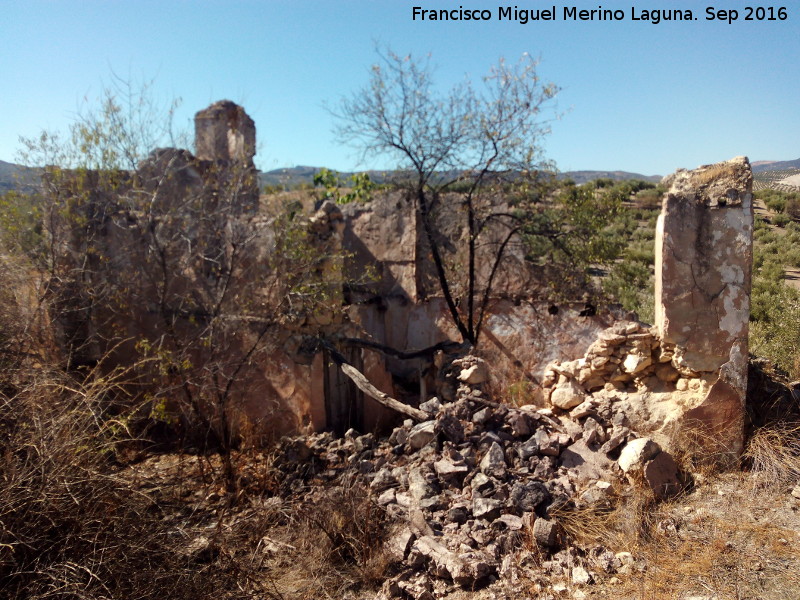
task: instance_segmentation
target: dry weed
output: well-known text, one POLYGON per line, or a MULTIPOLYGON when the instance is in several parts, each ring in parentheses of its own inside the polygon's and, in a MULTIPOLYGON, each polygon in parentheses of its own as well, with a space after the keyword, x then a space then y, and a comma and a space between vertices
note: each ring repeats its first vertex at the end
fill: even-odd
POLYGON ((94 598, 223 598, 241 579, 236 571, 227 568, 199 569, 193 556, 177 550, 185 545, 186 527, 171 525, 162 503, 135 489, 119 476, 114 449, 119 438, 127 438, 124 419, 108 417, 107 409, 117 381, 107 378, 93 378, 83 385, 62 374, 41 369, 29 370, 24 385, 18 376, 13 395, 0 394, 0 568, 0 598, 72 598, 79 600, 94 598))
POLYGON ((762 427, 756 430, 751 437, 743 455, 744 462, 753 474, 752 481, 757 488, 775 488, 779 489, 796 485, 800 482, 800 424, 783 422, 773 424, 762 427))

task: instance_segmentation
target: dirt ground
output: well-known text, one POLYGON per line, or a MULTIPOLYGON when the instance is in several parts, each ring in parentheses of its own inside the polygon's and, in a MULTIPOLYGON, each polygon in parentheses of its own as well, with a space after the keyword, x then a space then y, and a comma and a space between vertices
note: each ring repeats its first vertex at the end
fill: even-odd
MULTIPOLYGON (((517 565, 501 578, 477 590, 464 590, 445 582, 437 584, 431 599, 476 600, 616 598, 622 600, 796 600, 800 583, 800 472, 789 470, 789 478, 762 471, 738 471, 708 476, 696 475, 694 489, 672 501, 643 508, 633 493, 615 512, 602 515, 584 514, 564 524, 571 534, 558 562, 543 554, 532 544, 522 546, 516 556, 517 565), (602 550, 626 557, 626 566, 608 570, 590 560, 602 550), (572 555, 589 565, 590 583, 574 583, 568 563, 572 555)), ((236 502, 218 482, 218 458, 171 454, 154 455, 124 470, 135 491, 153 497, 184 541, 175 551, 200 556, 210 552, 247 561, 269 584, 273 600, 292 600, 322 597, 378 600, 382 579, 391 577, 392 571, 379 563, 369 566, 369 577, 364 578, 364 565, 355 565, 354 570, 331 568, 324 555, 325 536, 314 537, 313 513, 308 521, 308 498, 326 487, 325 480, 307 480, 303 485, 292 483, 297 495, 285 494, 290 483, 275 466, 274 456, 257 453, 239 456, 241 492, 236 502)))

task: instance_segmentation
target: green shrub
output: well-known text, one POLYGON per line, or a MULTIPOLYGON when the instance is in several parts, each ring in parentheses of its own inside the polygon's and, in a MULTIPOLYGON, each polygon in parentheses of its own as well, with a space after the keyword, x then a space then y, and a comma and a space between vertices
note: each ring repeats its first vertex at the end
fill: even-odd
POLYGON ((653 312, 654 278, 648 265, 627 259, 614 264, 608 275, 603 281, 603 289, 610 298, 619 303, 627 310, 636 312, 640 319, 647 322, 653 322, 654 317, 653 312))
POLYGON ((780 227, 785 227, 790 221, 790 217, 783 213, 777 213, 772 217, 772 221, 775 226, 780 227))
POLYGON ((793 219, 800 219, 800 194, 793 193, 787 195, 786 200, 786 207, 785 212, 793 219))
POLYGON ((629 245, 624 254, 627 259, 639 263, 649 266, 654 264, 655 260, 655 248, 652 240, 634 241, 629 245))
POLYGON ((800 292, 782 282, 776 284, 757 282, 753 291, 753 305, 751 313, 750 342, 750 351, 754 354, 768 358, 786 372, 794 379, 800 378, 800 292))
POLYGON ((778 213, 783 213, 786 208, 786 199, 782 197, 778 196, 770 196, 765 202, 766 206, 771 210, 778 213))
POLYGON ((636 201, 641 207, 649 209, 655 209, 660 208, 663 195, 659 189, 653 188, 648 189, 644 189, 638 192, 635 197, 636 201))

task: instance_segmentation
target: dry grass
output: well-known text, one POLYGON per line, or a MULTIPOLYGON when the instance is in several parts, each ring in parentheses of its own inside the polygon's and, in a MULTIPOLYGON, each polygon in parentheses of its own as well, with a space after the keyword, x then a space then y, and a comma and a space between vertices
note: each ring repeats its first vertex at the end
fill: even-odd
POLYGON ((384 578, 388 562, 381 551, 385 514, 369 497, 367 488, 357 482, 328 489, 319 488, 305 497, 301 489, 289 500, 266 496, 271 485, 277 492, 282 474, 274 467, 274 455, 236 453, 237 469, 243 479, 237 496, 226 495, 217 456, 153 455, 135 466, 117 463, 116 441, 129 439, 121 422, 104 414, 112 382, 106 378, 82 385, 61 375, 42 371, 12 395, 0 395, 0 582, 0 599, 70 598, 76 600, 146 598, 266 598, 272 600, 339 598, 349 591, 376 587, 384 578))
POLYGON ((603 547, 631 553, 637 562, 630 568, 624 568, 613 577, 596 570, 597 584, 584 589, 589 598, 676 600, 694 596, 724 600, 795 600, 800 582, 800 556, 796 550, 800 541, 800 503, 793 501, 788 491, 800 481, 800 427, 783 424, 763 428, 755 432, 744 454, 750 471, 707 474, 694 490, 666 503, 656 503, 647 489, 619 489, 619 503, 611 510, 590 509, 561 513, 558 517, 572 543, 581 548, 603 547))
POLYGON ((701 170, 694 174, 693 180, 695 184, 701 186, 722 177, 729 177, 735 175, 737 171, 737 163, 724 162, 706 166, 701 170))
POLYGON ((57 374, 41 371, 10 395, 0 395, 0 578, 3 582, 0 598, 208 598, 204 589, 223 589, 197 570, 175 551, 178 532, 165 528, 159 508, 146 495, 133 492, 115 473, 113 444, 121 422, 108 419, 103 411, 108 387, 97 382, 86 387, 57 374))
POLYGON ((750 440, 743 457, 744 461, 752 473, 752 482, 756 489, 775 489, 779 490, 800 484, 800 424, 784 422, 765 426, 756 430, 750 440))
POLYGON ((386 520, 384 512, 368 495, 368 491, 363 485, 354 482, 323 490, 318 490, 301 504, 290 507, 290 518, 285 527, 274 530, 273 534, 287 549, 283 556, 271 564, 275 587, 283 597, 301 600, 321 598, 341 598, 344 592, 379 586, 387 575, 388 561, 382 547, 386 520))

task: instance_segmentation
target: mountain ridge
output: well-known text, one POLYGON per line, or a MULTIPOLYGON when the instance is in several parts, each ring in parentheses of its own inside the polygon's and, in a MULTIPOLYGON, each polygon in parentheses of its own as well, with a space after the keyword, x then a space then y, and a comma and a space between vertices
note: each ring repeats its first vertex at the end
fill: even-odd
MULTIPOLYGON (((288 189, 300 184, 313 185, 314 175, 324 167, 299 165, 292 167, 274 169, 267 171, 259 171, 259 180, 262 187, 267 186, 288 189)), ((28 167, 0 160, 0 194, 8 191, 30 189, 38 183, 40 169, 28 167)), ((648 175, 620 170, 576 170, 557 173, 559 179, 571 179, 578 185, 601 178, 606 178, 618 181, 636 179, 657 183, 661 180, 662 175, 648 175)), ((763 160, 751 162, 753 173, 760 173, 792 169, 800 169, 800 159, 784 161, 763 160)), ((366 170, 372 180, 381 184, 398 171, 382 170, 366 170)), ((354 172, 338 172, 338 175, 344 183, 354 172)))

